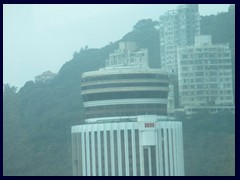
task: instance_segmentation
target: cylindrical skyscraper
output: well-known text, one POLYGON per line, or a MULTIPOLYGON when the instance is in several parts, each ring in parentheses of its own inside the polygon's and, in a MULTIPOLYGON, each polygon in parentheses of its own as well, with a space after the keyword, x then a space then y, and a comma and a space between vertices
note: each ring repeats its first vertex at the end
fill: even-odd
POLYGON ((167 116, 167 100, 169 88, 168 74, 158 69, 150 69, 148 66, 148 53, 146 49, 142 49, 138 52, 135 43, 120 43, 120 48, 110 55, 110 59, 106 61, 107 67, 97 71, 87 72, 82 75, 81 92, 83 96, 86 120, 86 124, 72 127, 72 155, 73 175, 86 176, 138 176, 142 175, 163 176, 180 176, 184 175, 183 147, 182 132, 182 123, 167 116))

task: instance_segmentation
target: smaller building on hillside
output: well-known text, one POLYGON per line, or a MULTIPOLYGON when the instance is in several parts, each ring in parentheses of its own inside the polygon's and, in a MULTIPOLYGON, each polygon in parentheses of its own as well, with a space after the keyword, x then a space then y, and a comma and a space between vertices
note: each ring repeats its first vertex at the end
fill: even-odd
POLYGON ((35 83, 40 83, 38 82, 42 83, 46 83, 53 79, 57 74, 55 73, 50 72, 52 71, 45 71, 47 72, 43 72, 41 75, 35 76, 35 83))

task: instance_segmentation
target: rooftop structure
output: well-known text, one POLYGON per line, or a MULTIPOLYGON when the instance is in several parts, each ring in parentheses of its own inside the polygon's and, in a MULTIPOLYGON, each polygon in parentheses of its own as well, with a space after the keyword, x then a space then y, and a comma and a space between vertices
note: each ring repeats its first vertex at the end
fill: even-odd
POLYGON ((127 68, 125 67, 143 68, 147 68, 148 66, 148 50, 146 49, 138 49, 135 42, 120 42, 119 44, 119 48, 109 55, 109 59, 107 60, 106 61, 106 67, 114 68, 115 67, 119 68, 122 67, 127 68))

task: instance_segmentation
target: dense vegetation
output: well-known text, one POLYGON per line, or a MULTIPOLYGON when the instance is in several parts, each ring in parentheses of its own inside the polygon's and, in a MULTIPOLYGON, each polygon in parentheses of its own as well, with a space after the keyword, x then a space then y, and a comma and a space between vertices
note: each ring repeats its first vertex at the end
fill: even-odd
POLYGON ((184 151, 185 171, 186 175, 193 176, 230 176, 235 175, 235 118, 233 113, 227 112, 223 112, 216 114, 209 114, 205 112, 202 112, 198 114, 193 116, 189 119, 182 117, 179 119, 183 120, 183 129, 184 151))
MULTIPOLYGON (((72 125, 83 123, 83 115, 82 100, 80 94, 80 78, 82 73, 91 70, 96 70, 104 66, 104 61, 108 58, 108 54, 118 47, 118 42, 114 42, 100 49, 90 49, 86 48, 74 53, 73 58, 62 66, 56 78, 47 84, 28 82, 17 92, 15 87, 5 86, 3 97, 3 171, 4 175, 71 175, 71 141, 70 130, 72 125)), ((219 114, 206 116, 204 113, 192 118, 192 120, 183 120, 184 136, 185 167, 186 175, 234 175, 234 169, 235 165, 234 156, 234 116, 231 114, 219 114)), ((151 67, 158 67, 159 53, 159 35, 156 22, 149 19, 141 20, 134 26, 133 30, 125 35, 121 40, 128 41, 136 41, 139 47, 149 49, 149 58, 151 67)), ((227 43, 234 44, 234 39, 232 25, 226 26, 226 23, 234 24, 234 19, 235 13, 228 12, 213 16, 202 17, 201 24, 202 33, 213 34, 213 42, 227 43)))

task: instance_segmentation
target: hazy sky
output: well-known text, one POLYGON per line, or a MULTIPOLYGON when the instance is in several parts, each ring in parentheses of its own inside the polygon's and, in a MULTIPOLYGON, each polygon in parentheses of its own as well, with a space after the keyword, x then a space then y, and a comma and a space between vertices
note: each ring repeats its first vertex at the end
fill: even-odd
MULTIPOLYGON (((175 9, 178 5, 174 4, 162 4, 122 5, 85 5, 81 4, 73 5, 53 5, 49 4, 45 5, 13 4, 3 4, 3 82, 20 88, 24 85, 26 81, 33 80, 35 76, 40 74, 45 71, 50 70, 53 72, 58 72, 63 64, 67 61, 71 60, 74 51, 78 51, 87 44, 89 48, 100 48, 106 45, 111 41, 114 42, 120 39, 131 30, 138 20, 150 18, 158 21, 158 17, 166 11, 175 9)), ((228 4, 208 4, 199 6, 200 15, 209 15, 227 11, 229 6, 228 4)))

